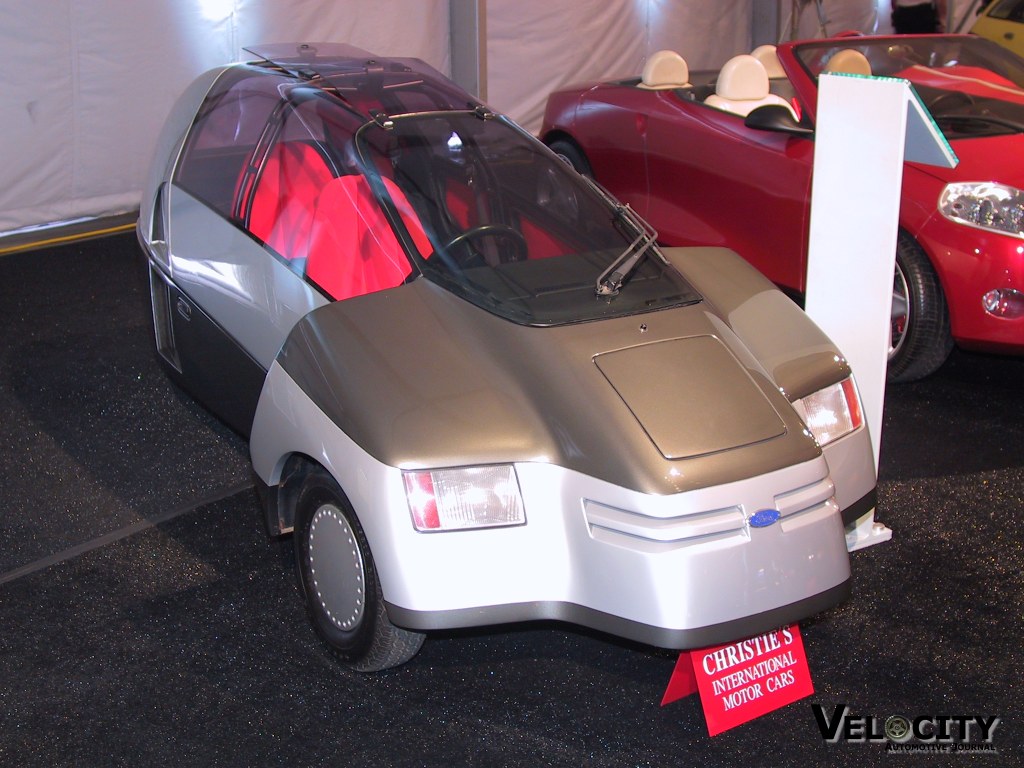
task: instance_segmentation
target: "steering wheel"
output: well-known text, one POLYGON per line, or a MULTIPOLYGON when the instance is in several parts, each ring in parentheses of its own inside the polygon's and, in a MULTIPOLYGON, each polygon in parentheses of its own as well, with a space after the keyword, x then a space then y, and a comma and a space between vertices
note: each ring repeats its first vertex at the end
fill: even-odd
POLYGON ((527 257, 528 246, 525 239, 521 233, 509 226, 502 224, 486 224, 471 228, 451 239, 443 247, 444 251, 459 246, 467 245, 472 240, 489 237, 504 239, 510 242, 514 250, 514 258, 508 260, 516 261, 523 260, 527 257))

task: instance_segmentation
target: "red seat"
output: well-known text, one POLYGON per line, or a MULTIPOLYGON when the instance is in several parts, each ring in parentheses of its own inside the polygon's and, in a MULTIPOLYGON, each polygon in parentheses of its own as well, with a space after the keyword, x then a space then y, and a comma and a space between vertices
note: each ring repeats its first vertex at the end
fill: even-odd
MULTIPOLYGON (((477 208, 478 203, 473 191, 468 185, 452 181, 446 185, 445 201, 449 212, 458 226, 466 231, 480 224, 480 217, 477 208)), ((524 216, 519 216, 517 219, 521 233, 526 242, 529 259, 544 258, 570 253, 571 248, 548 231, 524 216)))
POLYGON ((249 231, 288 260, 306 258, 313 216, 320 193, 334 176, 320 152, 310 144, 299 142, 281 142, 273 147, 258 180, 249 213, 249 231))
MULTIPOLYGON (((365 176, 351 175, 332 179, 322 190, 314 214, 310 234, 306 275, 334 299, 340 300, 401 285, 411 272, 411 264, 373 194, 365 176)), ((432 247, 417 216, 405 195, 391 180, 384 178, 383 182, 418 250, 426 257, 432 252, 432 247)))

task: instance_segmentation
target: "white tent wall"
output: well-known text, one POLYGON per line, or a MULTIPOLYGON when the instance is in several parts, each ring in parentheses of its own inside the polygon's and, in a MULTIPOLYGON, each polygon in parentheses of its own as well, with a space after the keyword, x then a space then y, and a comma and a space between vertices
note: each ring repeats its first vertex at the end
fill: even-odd
MULTIPOLYGON (((780 39, 802 39, 834 35, 850 29, 867 34, 893 34, 891 19, 893 0, 780 0, 779 4, 782 18, 782 34, 780 39)), ((978 8, 985 0, 946 0, 947 17, 944 22, 950 32, 963 32, 968 29, 978 8)))
MULTIPOLYGON (((243 57, 242 48, 250 44, 302 40, 341 40, 378 53, 420 57, 444 72, 450 72, 448 0, 376 0, 372 3, 293 0, 49 0, 44 14, 36 0, 5 0, 0 7, 0 96, 5 112, 0 127, 0 235, 39 225, 131 211, 139 204, 140 189, 157 131, 175 98, 195 75, 219 63, 243 57)), ((488 37, 488 101, 531 128, 538 129, 547 92, 573 80, 639 73, 647 54, 664 46, 681 50, 695 67, 716 66, 749 43, 750 0, 489 0, 483 5, 488 37)))
MULTIPOLYGON (((0 128, 0 236, 26 227, 131 211, 138 206, 141 185, 158 130, 173 101, 196 74, 223 62, 243 57, 243 46, 308 39, 346 42, 382 54, 420 57, 446 74, 450 71, 449 0, 172 0, 47 0, 43 11, 38 0, 4 0, 0 5, 0 100, 4 110, 0 128)), ((572 82, 639 74, 647 56, 663 47, 678 50, 694 70, 716 68, 731 56, 752 48, 754 4, 770 0, 464 0, 480 7, 486 35, 486 100, 531 130, 539 129, 547 93, 572 82)), ((830 34, 853 26, 869 32, 877 14, 879 32, 888 24, 889 0, 820 0, 830 34)), ((779 38, 819 35, 817 0, 778 0, 779 38), (795 9, 798 23, 789 25, 795 9)), ((955 0, 957 10, 978 0, 955 0)))
POLYGON ((717 68, 733 54, 749 51, 751 36, 751 0, 526 0, 486 0, 487 61, 487 101, 497 109, 510 115, 526 128, 535 132, 540 128, 547 93, 574 82, 639 75, 648 54, 666 47, 680 52, 692 69, 717 68))
POLYGON ((780 26, 780 39, 803 39, 833 35, 847 31, 856 31, 868 34, 893 32, 890 21, 891 11, 891 0, 822 0, 818 2, 811 0, 797 0, 784 4, 780 26))
POLYGON ((304 40, 341 40, 371 51, 423 58, 441 71, 449 71, 448 0, 375 0, 371 3, 282 0, 47 0, 43 9, 37 0, 4 0, 0 5, 0 104, 4 105, 0 133, 0 234, 32 226, 131 211, 138 206, 141 187, 157 133, 174 99, 197 74, 218 64, 240 58, 244 45, 304 40))

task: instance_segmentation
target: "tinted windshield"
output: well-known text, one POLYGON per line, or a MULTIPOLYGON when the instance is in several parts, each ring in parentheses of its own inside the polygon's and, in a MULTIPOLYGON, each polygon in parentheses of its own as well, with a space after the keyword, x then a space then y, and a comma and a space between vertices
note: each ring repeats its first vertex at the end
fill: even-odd
POLYGON ((357 134, 355 144, 360 165, 381 198, 394 208, 391 218, 425 277, 491 312, 523 324, 546 325, 577 322, 654 310, 696 301, 700 298, 676 271, 665 263, 653 242, 615 296, 597 297, 594 283, 613 262, 645 236, 634 221, 542 145, 505 120, 480 111, 427 113, 402 116, 365 125, 357 134), (406 215, 394 215, 410 206, 418 220, 412 225, 406 215))
POLYGON ((681 276, 664 262, 648 227, 591 185, 536 140, 511 123, 460 97, 453 84, 436 86, 408 70, 331 75, 328 87, 318 87, 257 66, 231 69, 211 91, 189 133, 173 180, 261 243, 270 254, 330 299, 346 300, 424 277, 489 311, 520 323, 542 325, 579 322, 658 309, 700 300, 681 276))
POLYGON ((1024 131, 1024 63, 1020 58, 990 41, 975 37, 926 35, 895 38, 847 38, 839 44, 832 40, 798 45, 794 50, 799 60, 814 78, 829 67, 837 53, 851 49, 866 56, 873 76, 903 78, 909 80, 948 138, 1002 134, 1024 131))

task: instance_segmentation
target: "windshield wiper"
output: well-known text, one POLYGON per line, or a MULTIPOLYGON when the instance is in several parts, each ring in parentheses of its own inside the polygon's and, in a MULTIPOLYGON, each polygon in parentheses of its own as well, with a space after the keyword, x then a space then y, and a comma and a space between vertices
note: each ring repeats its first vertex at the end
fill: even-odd
POLYGON ((643 220, 627 205, 616 204, 617 213, 637 232, 637 236, 626 248, 596 280, 595 291, 598 296, 613 296, 618 294, 623 283, 657 239, 657 232, 643 220))
POLYGON ((942 114, 934 117, 937 123, 945 121, 956 122, 978 122, 1006 128, 1019 133, 1024 133, 1024 124, 1003 118, 993 116, 966 114, 942 114))

